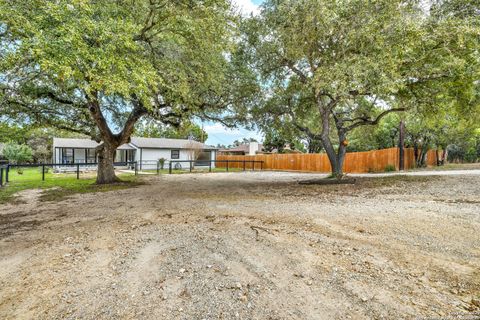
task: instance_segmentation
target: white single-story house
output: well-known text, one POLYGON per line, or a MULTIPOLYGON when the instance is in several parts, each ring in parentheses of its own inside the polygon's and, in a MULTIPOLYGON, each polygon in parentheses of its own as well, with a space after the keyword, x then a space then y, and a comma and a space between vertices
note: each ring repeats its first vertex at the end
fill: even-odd
MULTIPOLYGON (((137 161, 139 170, 146 169, 156 169, 159 159, 165 159, 166 169, 170 161, 175 166, 189 167, 189 163, 176 162, 174 161, 195 160, 196 166, 201 165, 208 166, 210 160, 215 160, 216 156, 217 148, 196 141, 185 139, 151 138, 132 137, 130 142, 119 147, 116 152, 115 159, 116 163, 132 162, 137 161)), ((53 138, 53 163, 59 164, 90 163, 97 163, 97 157, 95 148, 100 144, 92 140, 86 139, 53 138)), ((216 164, 213 161, 212 168, 216 164)))

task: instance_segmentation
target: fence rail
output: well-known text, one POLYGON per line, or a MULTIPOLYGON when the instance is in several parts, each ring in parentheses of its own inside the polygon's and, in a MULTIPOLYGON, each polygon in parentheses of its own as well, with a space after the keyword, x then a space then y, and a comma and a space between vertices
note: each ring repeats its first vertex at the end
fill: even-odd
MULTIPOLYGON (((256 164, 260 164, 260 170, 264 170, 264 161, 258 160, 239 160, 219 159, 215 160, 171 160, 169 163, 169 173, 172 174, 173 169, 180 169, 176 167, 179 163, 182 170, 181 163, 189 163, 189 170, 191 173, 195 165, 204 167, 208 166, 211 173, 212 169, 213 162, 217 168, 226 168, 227 173, 230 168, 242 168, 245 172, 248 168, 255 172, 256 164), (217 163, 224 164, 224 166, 219 166, 217 163)), ((158 167, 157 170, 158 173, 158 167)))
MULTIPOLYGON (((323 153, 317 154, 267 154, 251 156, 220 155, 217 156, 217 161, 263 161, 263 168, 268 170, 318 172, 327 173, 331 172, 331 167, 327 155, 323 153)), ((347 173, 356 173, 381 172, 392 169, 399 170, 399 164, 400 152, 399 148, 390 148, 386 149, 362 152, 352 152, 346 154, 343 169, 347 173)), ((413 169, 415 166, 415 157, 413 148, 405 148, 404 158, 405 164, 404 169, 413 169)), ((430 150, 427 152, 426 163, 429 167, 436 165, 438 161, 437 154, 437 150, 430 150)))
MULTIPOLYGON (((48 171, 47 168, 54 168, 60 171, 64 168, 72 167, 74 169, 69 172, 76 172, 76 178, 80 180, 80 173, 82 169, 89 168, 96 168, 98 165, 98 163, 73 163, 69 164, 59 163, 38 163, 36 164, 9 164, 0 168, 0 187, 9 182, 9 175, 10 169, 15 168, 41 168, 42 181, 45 181, 45 175, 48 171)), ((135 171, 135 175, 139 174, 138 173, 138 166, 137 162, 115 162, 113 166, 132 166, 135 171)), ((68 171, 67 169, 62 171, 68 171)))

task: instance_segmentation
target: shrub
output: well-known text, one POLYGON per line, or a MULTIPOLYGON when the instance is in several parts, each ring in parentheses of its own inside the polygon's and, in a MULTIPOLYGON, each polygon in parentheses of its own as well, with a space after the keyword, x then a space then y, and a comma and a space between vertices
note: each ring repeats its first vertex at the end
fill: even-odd
POLYGON ((160 169, 163 170, 164 168, 165 163, 166 159, 164 158, 160 158, 159 161, 160 169))
POLYGON ((384 171, 387 172, 391 172, 396 171, 396 169, 394 165, 389 164, 385 166, 384 171))
POLYGON ((13 143, 7 143, 4 147, 2 151, 3 155, 10 163, 15 164, 23 163, 32 160, 33 151, 32 150, 29 146, 25 145, 21 145, 13 143))
POLYGON ((461 147, 457 145, 454 144, 447 146, 448 162, 461 162, 464 160, 465 154, 465 150, 461 147))
MULTIPOLYGON (((13 143, 7 143, 4 147, 2 151, 3 155, 10 163, 14 164, 18 164, 33 160, 32 159, 33 151, 29 146, 25 145, 21 145, 13 143)), ((18 166, 17 171, 18 174, 23 174, 23 170, 18 166)))

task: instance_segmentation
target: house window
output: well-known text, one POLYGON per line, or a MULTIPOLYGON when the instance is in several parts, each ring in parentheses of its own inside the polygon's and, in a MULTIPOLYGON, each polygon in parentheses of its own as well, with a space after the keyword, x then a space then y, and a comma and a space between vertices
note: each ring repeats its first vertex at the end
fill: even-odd
POLYGON ((86 149, 86 163, 94 163, 96 162, 96 158, 95 149, 86 149))
POLYGON ((63 148, 62 151, 62 163, 65 164, 69 164, 74 163, 74 150, 70 148, 63 148))
POLYGON ((180 157, 180 150, 171 150, 171 159, 179 159, 180 157))

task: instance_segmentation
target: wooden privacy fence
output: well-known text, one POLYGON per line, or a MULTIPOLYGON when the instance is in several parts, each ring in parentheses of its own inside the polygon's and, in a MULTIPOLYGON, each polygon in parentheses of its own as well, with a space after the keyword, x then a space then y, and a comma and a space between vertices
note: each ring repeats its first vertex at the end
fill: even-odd
MULTIPOLYGON (((251 156, 237 155, 218 155, 216 160, 257 161, 263 161, 263 169, 273 170, 321 172, 327 173, 331 172, 331 167, 327 155, 323 153, 318 154, 266 154, 251 156)), ((345 159, 343 168, 344 172, 349 173, 382 172, 392 167, 399 171, 399 147, 379 150, 347 153, 345 159)), ((415 168, 415 160, 413 148, 405 148, 404 156, 405 170, 415 168)), ((437 164, 437 154, 436 150, 428 150, 427 155, 426 162, 429 167, 437 164)), ((230 168, 240 168, 244 165, 240 163, 231 163, 230 168)), ((224 167, 223 163, 219 162, 216 167, 224 167)), ((247 161, 247 169, 249 169, 249 165, 247 161)))

